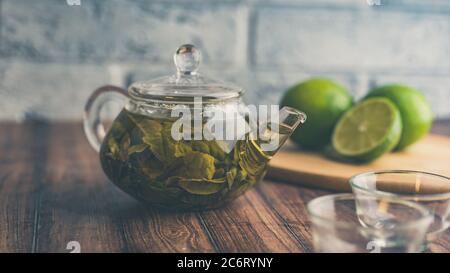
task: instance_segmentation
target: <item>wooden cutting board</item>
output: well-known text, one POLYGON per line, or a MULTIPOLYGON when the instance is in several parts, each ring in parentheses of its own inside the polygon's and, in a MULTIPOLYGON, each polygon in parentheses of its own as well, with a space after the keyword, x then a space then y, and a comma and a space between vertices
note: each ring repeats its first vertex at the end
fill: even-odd
POLYGON ((309 186, 338 191, 350 191, 350 187, 347 180, 352 176, 356 174, 369 171, 402 169, 400 170, 417 170, 431 172, 443 175, 450 177, 450 138, 444 136, 434 135, 430 134, 419 142, 413 145, 404 151, 391 153, 384 155, 376 161, 366 164, 353 164, 334 161, 318 153, 309 152, 301 150, 290 143, 272 158, 267 176, 272 179, 289 182, 305 186, 309 186))

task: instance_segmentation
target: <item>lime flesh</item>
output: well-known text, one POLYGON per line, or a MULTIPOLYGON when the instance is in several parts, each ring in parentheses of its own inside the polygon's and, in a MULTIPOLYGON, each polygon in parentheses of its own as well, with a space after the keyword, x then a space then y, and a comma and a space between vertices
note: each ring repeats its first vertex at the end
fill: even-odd
POLYGON ((341 117, 336 126, 332 138, 332 144, 335 151, 340 155, 348 159, 364 162, 371 161, 376 159, 385 153, 390 151, 395 148, 399 141, 401 136, 402 127, 400 113, 396 106, 386 98, 372 98, 364 101, 352 108, 341 117))

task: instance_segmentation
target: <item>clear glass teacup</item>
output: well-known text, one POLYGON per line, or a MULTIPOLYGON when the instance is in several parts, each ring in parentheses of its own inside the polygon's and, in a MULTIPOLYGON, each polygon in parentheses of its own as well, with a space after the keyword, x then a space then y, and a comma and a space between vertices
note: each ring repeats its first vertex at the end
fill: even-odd
POLYGON ((424 207, 416 203, 387 197, 365 196, 357 197, 351 194, 334 194, 316 198, 308 203, 307 208, 312 226, 314 248, 316 252, 361 253, 408 253, 421 251, 426 231, 432 220, 430 212, 424 207))
POLYGON ((400 170, 389 170, 387 171, 369 172, 356 175, 349 180, 352 189, 357 198, 364 198, 368 196, 380 198, 385 197, 393 198, 406 201, 412 201, 424 206, 429 210, 433 217, 433 221, 427 232, 426 239, 428 247, 441 235, 447 230, 450 225, 450 178, 441 175, 418 171, 400 170))

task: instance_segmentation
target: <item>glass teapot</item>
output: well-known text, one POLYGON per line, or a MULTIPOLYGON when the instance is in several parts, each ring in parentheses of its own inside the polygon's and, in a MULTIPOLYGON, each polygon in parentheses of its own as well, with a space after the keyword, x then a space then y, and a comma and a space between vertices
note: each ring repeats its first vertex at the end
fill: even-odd
POLYGON ((216 208, 233 200, 260 181, 266 173, 269 161, 299 124, 304 122, 307 116, 293 108, 285 107, 281 109, 270 107, 270 119, 265 115, 261 115, 268 107, 258 109, 244 105, 242 99, 243 89, 220 81, 216 81, 203 76, 197 72, 200 61, 200 51, 191 45, 183 45, 174 53, 174 60, 177 70, 176 75, 131 84, 127 92, 121 88, 113 86, 103 86, 94 91, 85 106, 84 129, 89 142, 100 155, 101 166, 108 177, 115 185, 133 197, 148 204, 166 209, 198 210, 216 208), (113 122, 107 133, 100 119, 100 112, 105 104, 113 99, 125 102, 125 106, 113 122))

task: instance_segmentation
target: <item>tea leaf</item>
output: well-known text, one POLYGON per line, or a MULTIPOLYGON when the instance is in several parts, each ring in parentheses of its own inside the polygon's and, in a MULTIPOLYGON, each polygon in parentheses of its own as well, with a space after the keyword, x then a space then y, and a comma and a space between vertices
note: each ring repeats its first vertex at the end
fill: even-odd
POLYGON ((242 194, 249 188, 250 188, 251 184, 247 183, 245 183, 234 189, 232 190, 234 191, 230 191, 230 195, 233 197, 236 197, 242 194))
POLYGON ((151 160, 149 161, 139 161, 138 165, 140 165, 138 169, 142 171, 143 174, 149 179, 154 179, 158 177, 163 174, 164 170, 164 168, 162 164, 157 160, 151 160))
POLYGON ((212 177, 216 179, 220 178, 224 178, 225 174, 225 172, 224 168, 219 168, 218 170, 216 166, 216 170, 214 176, 212 177))
POLYGON ((145 144, 137 144, 139 145, 134 145, 128 148, 128 154, 129 156, 135 153, 140 153, 144 151, 147 147, 147 145, 145 144))
MULTIPOLYGON (((190 146, 185 143, 181 141, 176 141, 178 142, 172 143, 169 145, 174 145, 169 147, 173 147, 175 157, 182 157, 186 155, 187 154, 192 152, 192 150, 191 146, 190 146)), ((170 141, 169 142, 170 144, 170 141)))
POLYGON ((210 149, 208 144, 203 141, 192 141, 191 144, 193 150, 209 154, 210 153, 210 149))
POLYGON ((230 190, 234 182, 237 175, 237 169, 236 167, 232 167, 230 171, 229 170, 226 175, 227 179, 228 187, 230 190))
POLYGON ((216 158, 222 161, 223 160, 226 158, 226 154, 224 151, 217 142, 218 141, 208 141, 209 151, 210 151, 209 153, 216 158))
POLYGON ((113 135, 116 138, 120 139, 123 135, 127 133, 127 129, 126 124, 128 124, 124 119, 123 117, 119 116, 112 124, 110 130, 109 128, 109 133, 113 135))
POLYGON ((204 178, 208 179, 212 179, 214 175, 215 171, 215 167, 214 162, 215 162, 215 158, 208 154, 193 151, 188 153, 183 157, 184 163, 184 167, 182 171, 182 175, 180 176, 196 179, 200 179, 204 178))
POLYGON ((143 136, 142 141, 149 146, 153 153, 161 160, 165 157, 163 152, 159 149, 163 149, 163 141, 162 128, 161 124, 155 121, 151 120, 143 120, 136 124, 143 136))
POLYGON ((119 150, 119 146, 117 142, 113 137, 109 138, 107 143, 108 143, 109 150, 110 150, 113 157, 118 157, 119 150))
POLYGON ((123 161, 127 160, 128 158, 128 150, 130 146, 131 142, 129 135, 126 133, 122 139, 122 141, 119 150, 119 158, 123 161))
POLYGON ((247 178, 248 173, 247 172, 245 169, 241 169, 237 172, 236 181, 240 182, 247 178))
POLYGON ((174 176, 169 178, 166 180, 171 182, 169 183, 177 183, 181 181, 185 181, 188 180, 191 182, 198 182, 220 184, 225 183, 226 181, 225 177, 216 179, 204 179, 206 178, 200 179, 188 179, 178 176, 174 176))
POLYGON ((221 183, 212 183, 208 180, 182 180, 180 181, 179 182, 179 186, 190 193, 194 194, 203 195, 208 195, 213 194, 218 192, 223 188, 221 183))
POLYGON ((192 148, 188 145, 181 141, 175 141, 172 137, 169 130, 164 126, 159 123, 155 121, 149 120, 141 120, 139 127, 143 135, 142 140, 145 144, 147 144, 152 152, 161 162, 165 162, 168 164, 176 157, 182 157, 188 153, 192 151, 192 148))

